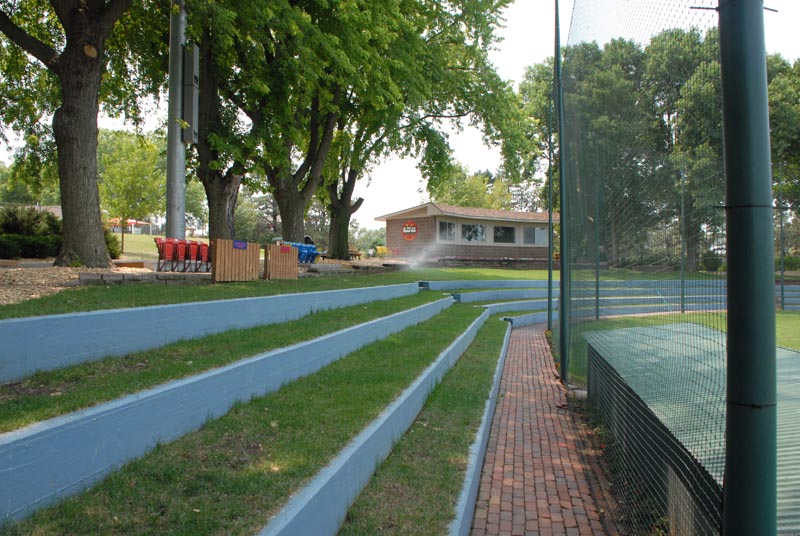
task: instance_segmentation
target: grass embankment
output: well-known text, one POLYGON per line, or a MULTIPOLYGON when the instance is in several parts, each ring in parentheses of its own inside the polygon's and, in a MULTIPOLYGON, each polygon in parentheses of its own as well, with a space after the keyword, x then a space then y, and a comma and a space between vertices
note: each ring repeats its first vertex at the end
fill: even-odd
POLYGON ((36 374, 24 380, 0 386, 0 432, 6 432, 34 422, 54 417, 180 378, 192 375, 270 350, 308 340, 361 323, 415 307, 442 298, 439 294, 422 292, 415 295, 315 313, 297 320, 275 325, 269 325, 241 330, 234 330, 198 339, 175 343, 156 349, 36 374))
MULTIPOLYGON (((727 315, 721 312, 706 312, 708 313, 661 314, 638 317, 629 316, 575 324, 571 326, 571 349, 570 374, 575 381, 585 384, 587 372, 587 345, 583 336, 584 332, 611 330, 636 327, 645 327, 676 323, 697 323, 722 332, 726 331, 727 315)), ((776 342, 778 346, 800 351, 800 312, 789 312, 777 311, 776 316, 776 342)))
POLYGON ((429 321, 368 346, 310 376, 291 383, 273 393, 233 408, 229 414, 170 444, 160 446, 140 460, 131 462, 85 493, 38 512, 24 522, 2 528, 6 534, 240 534, 255 534, 301 485, 313 476, 420 374, 481 312, 476 308, 456 304, 429 321))
MULTIPOLYGON (((158 251, 154 239, 157 238, 164 238, 164 235, 137 234, 125 233, 124 238, 124 250, 121 256, 121 260, 158 260, 158 251)), ((190 236, 189 240, 208 242, 208 238, 191 238, 190 236)), ((122 237, 121 233, 114 233, 118 240, 122 243, 122 237)))
POLYGON ((90 286, 64 290, 56 294, 30 300, 21 303, 0 306, 0 319, 122 308, 250 297, 408 283, 427 280, 540 279, 547 279, 547 272, 542 270, 512 270, 448 268, 407 269, 391 273, 303 278, 298 280, 259 281, 246 283, 204 284, 194 285, 167 285, 150 283, 106 286, 90 286))
POLYGON ((504 338, 507 324, 496 316, 487 320, 466 352, 431 394, 424 407, 409 431, 404 435, 351 508, 339 535, 346 536, 383 534, 392 535, 445 535, 454 515, 454 509, 462 489, 470 447, 481 419, 504 338))

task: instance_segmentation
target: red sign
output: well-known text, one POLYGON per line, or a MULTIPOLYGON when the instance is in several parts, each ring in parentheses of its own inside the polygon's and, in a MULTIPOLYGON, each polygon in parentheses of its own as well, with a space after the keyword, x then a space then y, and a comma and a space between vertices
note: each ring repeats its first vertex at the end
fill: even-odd
POLYGON ((413 221, 408 221, 403 224, 402 229, 402 235, 404 240, 409 241, 413 240, 417 237, 418 229, 417 224, 413 221))

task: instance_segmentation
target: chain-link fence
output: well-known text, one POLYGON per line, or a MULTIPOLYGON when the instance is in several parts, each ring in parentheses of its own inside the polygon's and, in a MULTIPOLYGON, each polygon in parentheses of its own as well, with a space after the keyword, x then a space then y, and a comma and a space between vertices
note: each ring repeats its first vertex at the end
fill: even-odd
POLYGON ((715 1, 616 1, 576 0, 563 65, 563 166, 567 197, 561 220, 569 235, 570 298, 569 303, 570 376, 588 384, 590 401, 608 433, 607 452, 623 522, 635 534, 708 534, 720 531, 725 443, 725 369, 726 289, 723 151, 718 29, 715 1))

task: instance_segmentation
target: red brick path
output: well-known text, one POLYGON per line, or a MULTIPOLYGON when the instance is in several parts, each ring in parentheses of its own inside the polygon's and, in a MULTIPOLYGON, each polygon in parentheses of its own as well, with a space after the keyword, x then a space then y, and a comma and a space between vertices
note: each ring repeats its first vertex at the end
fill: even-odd
POLYGON ((510 536, 555 535, 606 535, 596 502, 592 495, 587 474, 588 468, 580 455, 581 441, 571 415, 566 409, 566 393, 560 382, 541 326, 517 328, 512 332, 482 474, 471 536, 498 535, 510 536))

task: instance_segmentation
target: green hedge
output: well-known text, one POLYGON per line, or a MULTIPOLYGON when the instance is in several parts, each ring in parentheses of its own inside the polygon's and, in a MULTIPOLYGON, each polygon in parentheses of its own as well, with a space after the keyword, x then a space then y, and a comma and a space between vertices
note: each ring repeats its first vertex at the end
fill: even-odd
POLYGON ((50 235, 29 236, 13 234, 5 234, 0 237, 0 258, 8 259, 19 258, 40 258, 55 257, 58 253, 61 247, 63 241, 60 236, 50 235))
POLYGON ((0 259, 16 259, 21 257, 21 249, 17 241, 10 237, 13 235, 0 235, 0 259))
MULTIPOLYGON (((800 257, 796 256, 786 255, 784 257, 784 269, 787 271, 793 271, 800 270, 800 257)), ((775 261, 775 270, 776 272, 780 271, 780 256, 776 254, 775 261)))

